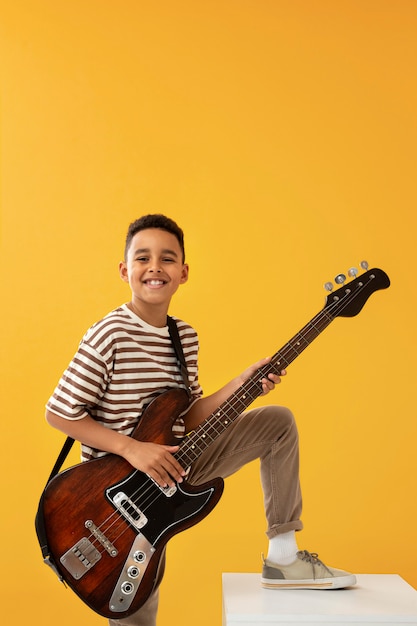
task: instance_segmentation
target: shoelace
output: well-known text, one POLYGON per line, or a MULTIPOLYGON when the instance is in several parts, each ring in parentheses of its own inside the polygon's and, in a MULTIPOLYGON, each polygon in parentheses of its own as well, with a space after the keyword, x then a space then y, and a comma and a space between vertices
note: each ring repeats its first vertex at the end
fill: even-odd
POLYGON ((299 558, 304 561, 309 563, 312 565, 313 575, 315 579, 315 566, 321 566, 328 572, 330 576, 334 576, 330 570, 318 557, 318 553, 311 553, 306 550, 298 551, 299 558))

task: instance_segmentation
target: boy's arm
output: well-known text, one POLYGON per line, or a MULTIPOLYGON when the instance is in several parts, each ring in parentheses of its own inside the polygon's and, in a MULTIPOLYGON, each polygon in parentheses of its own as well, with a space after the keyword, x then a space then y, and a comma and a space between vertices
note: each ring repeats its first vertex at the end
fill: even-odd
MULTIPOLYGON (((270 356, 259 361, 245 370, 242 374, 232 380, 218 391, 195 402, 187 413, 183 417, 188 432, 195 429, 241 386, 247 380, 260 368, 270 362, 270 356)), ((262 379, 263 396, 270 391, 280 382, 280 376, 270 373, 267 378, 262 379)), ((285 375, 286 371, 282 369, 281 376, 285 375)))
POLYGON ((168 446, 146 442, 142 442, 103 426, 89 416, 76 420, 65 419, 47 409, 46 418, 49 424, 76 440, 96 449, 121 456, 135 468, 147 474, 162 487, 173 486, 175 481, 181 482, 185 472, 172 454, 179 450, 179 446, 168 446))

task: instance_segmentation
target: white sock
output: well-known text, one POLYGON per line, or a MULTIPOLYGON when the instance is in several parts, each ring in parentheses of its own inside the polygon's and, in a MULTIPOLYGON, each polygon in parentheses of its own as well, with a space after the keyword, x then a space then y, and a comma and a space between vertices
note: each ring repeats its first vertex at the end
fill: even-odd
POLYGON ((295 536, 295 531, 289 531, 289 532, 277 535, 270 539, 267 556, 268 561, 270 561, 276 564, 287 565, 295 561, 298 548, 295 536))

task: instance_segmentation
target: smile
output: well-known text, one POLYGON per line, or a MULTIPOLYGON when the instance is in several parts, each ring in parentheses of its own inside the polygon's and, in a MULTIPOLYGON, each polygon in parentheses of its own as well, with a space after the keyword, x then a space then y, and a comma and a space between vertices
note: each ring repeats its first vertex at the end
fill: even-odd
POLYGON ((145 281, 145 285, 146 284, 149 286, 160 286, 165 284, 165 281, 153 279, 151 280, 149 280, 145 281))

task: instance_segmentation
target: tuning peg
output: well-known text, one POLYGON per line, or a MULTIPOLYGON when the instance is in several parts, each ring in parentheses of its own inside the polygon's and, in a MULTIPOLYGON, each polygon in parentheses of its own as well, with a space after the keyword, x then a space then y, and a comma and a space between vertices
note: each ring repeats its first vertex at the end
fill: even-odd
POLYGON ((340 274, 336 276, 334 280, 335 280, 336 283, 341 285, 342 283, 343 285, 346 280, 346 275, 342 274, 340 274))
POLYGON ((354 278, 358 275, 358 270, 355 268, 353 267, 349 269, 348 272, 349 277, 354 278))
POLYGON ((328 292, 332 292, 333 288, 333 284, 330 282, 326 282, 324 286, 324 287, 328 292))
POLYGON ((368 262, 364 260, 362 261, 361 261, 360 265, 362 269, 367 270, 369 266, 368 262))

